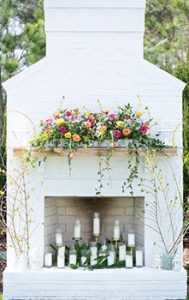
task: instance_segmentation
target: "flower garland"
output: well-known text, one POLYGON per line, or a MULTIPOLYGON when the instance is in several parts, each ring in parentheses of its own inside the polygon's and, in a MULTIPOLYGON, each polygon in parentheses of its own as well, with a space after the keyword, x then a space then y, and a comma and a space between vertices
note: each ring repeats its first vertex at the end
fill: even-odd
POLYGON ((111 112, 107 109, 101 109, 99 113, 86 110, 85 112, 80 112, 78 108, 72 109, 59 109, 51 118, 41 122, 40 127, 41 127, 39 135, 31 142, 31 146, 41 149, 48 149, 52 151, 56 148, 68 149, 68 161, 71 173, 71 163, 73 156, 73 152, 82 147, 105 147, 109 149, 105 161, 99 154, 98 186, 96 189, 96 195, 100 195, 103 184, 104 173, 110 171, 110 161, 113 151, 117 147, 126 147, 136 152, 136 158, 134 166, 132 163, 132 156, 129 160, 129 165, 130 175, 124 183, 122 187, 123 193, 126 187, 132 190, 132 182, 138 175, 138 170, 139 160, 137 156, 137 151, 141 148, 152 151, 157 150, 163 150, 166 146, 158 137, 158 132, 153 138, 151 135, 151 128, 155 125, 154 121, 150 116, 147 106, 145 109, 147 117, 149 118, 143 119, 144 114, 139 111, 135 111, 130 104, 118 107, 116 112, 111 112))
POLYGON ((127 141, 127 146, 138 148, 142 147, 148 149, 153 148, 160 149, 164 147, 164 144, 157 138, 151 138, 150 131, 153 121, 150 117, 145 120, 142 119, 143 113, 139 111, 135 112, 129 103, 123 107, 118 107, 117 112, 112 113, 107 109, 102 109, 99 113, 88 111, 81 113, 78 108, 74 109, 69 109, 59 110, 51 118, 41 122, 41 129, 39 134, 36 139, 32 141, 31 145, 42 149, 50 147, 53 148, 61 147, 64 149, 76 150, 80 147, 92 147, 95 145, 101 145, 105 140, 110 147, 114 147, 119 146, 119 141, 127 141))

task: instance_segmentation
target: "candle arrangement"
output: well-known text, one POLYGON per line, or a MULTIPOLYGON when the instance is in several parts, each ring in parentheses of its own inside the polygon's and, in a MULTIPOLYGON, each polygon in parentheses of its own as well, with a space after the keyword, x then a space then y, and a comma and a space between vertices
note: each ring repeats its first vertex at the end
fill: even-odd
POLYGON ((81 239, 81 225, 80 220, 76 220, 76 222, 74 230, 74 238, 77 242, 78 241, 81 239))
POLYGON ((63 237, 61 231, 61 229, 57 229, 56 232, 56 246, 62 246, 63 242, 63 237))
POLYGON ((136 248, 135 256, 136 258, 136 267, 143 267, 143 249, 141 248, 136 248))
POLYGON ((58 249, 57 262, 57 267, 60 268, 64 268, 65 266, 65 246, 63 246, 58 249))
POLYGON ((45 256, 45 262, 44 263, 45 267, 50 268, 48 267, 52 267, 52 253, 46 253, 45 256))
MULTIPOLYGON (((63 245, 63 236, 60 229, 56 229, 55 240, 55 246, 51 245, 53 249, 54 253, 49 253, 51 252, 45 254, 44 265, 49 268, 53 266, 57 266, 60 270, 66 266, 75 269, 79 267, 86 267, 90 269, 115 268, 123 268, 144 267, 143 254, 143 248, 135 248, 136 241, 135 240, 135 231, 128 231, 127 243, 123 241, 120 228, 119 220, 115 220, 113 231, 113 236, 112 240, 108 240, 102 243, 99 242, 100 232, 100 217, 99 213, 95 212, 93 218, 93 231, 94 241, 85 243, 80 242, 82 241, 81 222, 77 218, 74 228, 74 234, 73 241, 71 246, 63 245)), ((179 263, 175 262, 175 269, 178 268, 178 264, 179 263)))
POLYGON ((119 221, 117 220, 115 221, 114 230, 114 241, 118 242, 120 239, 120 230, 119 221))
POLYGON ((94 214, 93 223, 93 234, 95 238, 96 236, 96 240, 97 242, 100 235, 100 217, 99 213, 95 212, 94 214))

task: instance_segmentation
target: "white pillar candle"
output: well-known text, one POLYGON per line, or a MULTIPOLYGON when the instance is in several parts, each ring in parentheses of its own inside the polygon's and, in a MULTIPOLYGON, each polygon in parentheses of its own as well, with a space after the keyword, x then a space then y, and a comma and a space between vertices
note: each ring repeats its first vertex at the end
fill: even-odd
POLYGON ((61 232, 61 229, 57 229, 56 234, 56 245, 59 246, 63 244, 63 240, 61 232))
POLYGON ((58 255, 63 256, 65 255, 65 246, 63 246, 59 248, 58 251, 58 255))
POLYGON ((128 246, 131 247, 135 247, 135 233, 133 232, 129 232, 128 235, 128 246))
POLYGON ((133 259, 132 255, 126 255, 126 268, 133 268, 133 259))
POLYGON ((107 260, 108 266, 114 265, 116 261, 116 253, 114 251, 110 251, 109 256, 108 255, 107 260))
POLYGON ((102 250, 104 253, 107 249, 107 245, 102 245, 102 250))
POLYGON ((91 255, 90 259, 90 263, 92 267, 93 266, 97 264, 97 255, 91 255))
POLYGON ((98 247, 95 246, 91 247, 91 256, 97 256, 97 248, 98 247))
POLYGON ((45 267, 52 267, 52 253, 48 253, 46 254, 45 255, 45 267))
POLYGON ((82 256, 81 259, 81 264, 83 267, 86 263, 87 257, 86 256, 82 256))
POLYGON ((99 214, 97 213, 94 214, 93 225, 93 235, 95 236, 99 236, 100 234, 100 221, 99 214))
POLYGON ((76 265, 77 259, 76 254, 70 254, 69 257, 69 264, 72 265, 76 265))
POLYGON ((64 268, 65 266, 65 255, 58 255, 57 260, 57 267, 60 268, 64 268))
POLYGON ((126 245, 120 245, 119 248, 119 261, 125 261, 126 255, 126 245))
POLYGON ((115 221, 114 232, 114 240, 116 240, 116 241, 120 240, 120 232, 119 221, 117 220, 115 221))
POLYGON ((143 267, 143 251, 138 249, 137 251, 136 249, 136 267, 143 267))
POLYGON ((76 220, 76 222, 74 232, 74 237, 76 240, 81 238, 81 225, 79 220, 76 220))

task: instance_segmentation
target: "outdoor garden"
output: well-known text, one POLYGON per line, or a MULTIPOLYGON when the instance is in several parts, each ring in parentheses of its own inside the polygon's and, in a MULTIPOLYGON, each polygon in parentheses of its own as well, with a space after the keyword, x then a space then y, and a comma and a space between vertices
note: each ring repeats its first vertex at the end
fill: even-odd
MULTIPOLYGON (((7 170, 7 143, 11 144, 9 135, 7 139, 7 115, 10 121, 9 111, 7 113, 7 97, 3 83, 18 73, 42 59, 46 54, 46 44, 44 12, 44 5, 43 0, 0 0, 0 292, 3 293, 3 271, 6 266, 6 232, 8 232, 15 251, 22 253, 23 239, 26 245, 28 257, 30 248, 29 242, 30 238, 29 228, 31 221, 29 215, 35 208, 28 208, 28 201, 27 187, 25 176, 29 169, 28 165, 34 170, 41 169, 36 177, 44 172, 43 167, 49 155, 54 161, 62 155, 60 148, 67 152, 67 167, 69 176, 76 171, 71 163, 77 152, 98 153, 98 165, 96 186, 94 189, 96 198, 101 197, 104 187, 104 177, 108 176, 111 183, 112 158, 116 151, 122 156, 122 151, 115 148, 128 148, 129 154, 135 153, 136 157, 134 166, 131 159, 128 160, 128 167, 129 175, 123 183, 121 187, 123 193, 128 190, 127 198, 135 196, 133 192, 133 183, 135 179, 139 180, 137 187, 140 191, 139 195, 145 194, 147 200, 150 195, 156 199, 146 209, 156 225, 154 234, 158 234, 167 253, 177 252, 183 236, 184 251, 183 264, 189 273, 189 222, 188 218, 189 188, 189 3, 184 0, 147 0, 144 43, 146 60, 186 83, 183 93, 183 149, 176 149, 174 141, 178 127, 174 130, 172 139, 174 147, 167 146, 161 139, 161 135, 150 136, 150 130, 156 125, 147 106, 142 110, 135 110, 129 102, 122 106, 118 106, 116 111, 111 111, 98 100, 100 111, 96 112, 85 107, 82 113, 77 107, 60 109, 48 115, 46 119, 39 120, 40 130, 30 142, 31 152, 21 148, 13 148, 14 156, 19 157, 20 167, 11 169, 18 173, 15 179, 7 170), (165 202, 164 210, 168 217, 168 226, 173 237, 173 243, 167 245, 164 230, 159 224, 161 217, 158 204, 158 193, 162 193, 165 202), (184 187, 183 196, 177 179, 177 173, 169 162, 168 155, 174 157, 177 150, 183 153, 183 175, 184 187), (7 210, 6 206, 7 186, 10 194, 11 186, 16 185, 16 196, 12 198, 13 207, 9 205, 14 213, 11 217, 11 228, 7 226, 7 210), (172 185, 163 174, 164 163, 160 169, 154 157, 159 152, 165 160, 169 169, 168 178, 173 179, 174 185, 172 185), (18 216, 23 218, 26 223, 24 227, 24 238, 17 234, 16 224, 18 216), (175 212, 175 206, 177 214, 183 211, 183 229, 175 228, 173 223, 178 216, 175 212), (172 191, 172 186, 176 187, 177 196, 172 196, 170 207, 167 199, 172 191), (97 149, 103 148, 103 144, 109 149, 105 157, 100 155, 97 149), (137 154, 141 147, 146 160, 144 165, 140 164, 141 159, 137 154), (150 176, 151 180, 140 175, 141 168, 150 176), (24 205, 19 195, 24 193, 24 205), (19 205, 24 207, 20 214, 19 205), (11 232, 13 227, 13 236, 11 232)), ((88 253, 90 249, 89 242, 84 242, 80 247, 81 237, 81 225, 79 220, 73 221, 69 223, 74 226, 74 232, 69 232, 69 238, 76 242, 74 250, 79 258, 74 264, 69 261, 72 249, 69 244, 63 248, 61 231, 53 231, 56 240, 61 239, 60 245, 48 243, 57 257, 59 250, 64 252, 64 267, 65 265, 65 251, 67 266, 76 269, 84 266, 92 271, 90 257, 86 256, 86 262, 82 264, 83 251, 88 253)), ((108 239, 109 247, 119 249, 122 245, 117 242, 124 242, 120 233, 119 221, 115 221, 113 240, 108 239), (116 228, 118 232, 118 238, 116 238, 116 228)), ((100 234, 100 216, 97 212, 93 216, 93 233, 96 237, 96 245, 100 234), (94 234, 97 229, 98 235, 94 234)), ((97 269, 108 269, 108 258, 107 251, 104 260, 104 253, 98 257, 97 269)), ((44 193, 46 215, 50 210, 54 211, 58 201, 52 199, 49 203, 44 193), (54 207, 49 205, 54 201, 54 207)), ((45 267, 53 267, 52 254, 49 261, 49 252, 44 257, 45 267)), ((153 230, 154 226, 144 224, 144 212, 137 217, 142 224, 153 230)), ((125 261, 121 264, 114 259, 113 267, 118 268, 125 268, 125 261)), ((61 217, 57 214, 57 218, 61 219, 68 208, 61 207, 62 212, 61 217)), ((18 113, 33 125, 32 121, 23 113, 18 113)), ((125 215, 128 208, 126 203, 124 207, 125 215)), ((115 256, 119 258, 118 250, 116 250, 115 256)), ((47 234, 46 242, 51 241, 47 234)), ((137 265, 137 256, 135 252, 135 262, 137 265)), ((111 210, 105 203, 105 209, 111 210)), ((103 245, 99 243, 99 252, 103 245)), ((31 187, 30 194, 35 191, 31 187)), ((58 258, 55 262, 58 267, 58 258)), ((74 203, 79 200, 72 199, 74 203)), ((97 206, 98 200, 94 200, 97 206)), ((92 203, 89 209, 93 209, 92 203)), ((142 261, 140 267, 144 266, 142 261)), ((156 104, 158 109, 160 104, 156 104)), ((135 243, 131 247, 135 248, 135 243)), ((0 295, 0 300, 4 296, 0 295)))

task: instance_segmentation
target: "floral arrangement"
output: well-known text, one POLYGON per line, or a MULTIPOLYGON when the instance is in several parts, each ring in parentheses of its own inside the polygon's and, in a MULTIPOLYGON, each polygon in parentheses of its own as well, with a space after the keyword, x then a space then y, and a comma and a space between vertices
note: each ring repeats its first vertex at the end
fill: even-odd
POLYGON ((131 196, 133 192, 132 182, 138 178, 138 167, 140 163, 137 150, 141 148, 152 151, 161 151, 167 146, 158 138, 159 134, 157 133, 154 138, 151 134, 151 129, 155 124, 154 120, 151 118, 147 107, 146 106, 144 115, 141 111, 135 111, 129 103, 128 105, 118 107, 116 112, 110 112, 109 109, 103 109, 100 104, 100 112, 93 112, 86 109, 82 113, 78 108, 72 109, 59 109, 51 118, 41 122, 41 129, 39 135, 31 142, 31 146, 40 149, 38 150, 46 149, 52 151, 57 148, 68 149, 68 161, 70 173, 71 175, 71 163, 73 156, 73 152, 82 147, 104 147, 108 149, 105 159, 99 152, 99 169, 97 175, 97 179, 98 185, 95 189, 96 195, 100 195, 103 187, 104 172, 110 173, 111 168, 110 161, 113 151, 117 147, 126 147, 136 153, 134 165, 132 161, 132 156, 129 158, 128 167, 130 174, 122 186, 122 192, 124 192, 126 188, 130 189, 131 196), (147 116, 145 120, 143 116, 147 116))
POLYGON ((163 149, 164 145, 158 138, 152 138, 150 134, 150 130, 153 125, 153 119, 149 118, 143 121, 143 113, 139 111, 135 112, 129 103, 123 107, 118 107, 117 111, 113 113, 107 109, 103 109, 99 112, 86 111, 81 113, 78 108, 74 109, 59 109, 51 118, 41 122, 41 130, 36 139, 32 141, 31 145, 42 149, 47 148, 54 148, 61 147, 64 149, 76 150, 80 147, 87 147, 102 146, 103 142, 107 142, 108 147, 113 148, 119 146, 119 142, 122 141, 121 145, 126 145, 132 148, 138 148, 143 147, 148 149, 153 148, 163 149))

